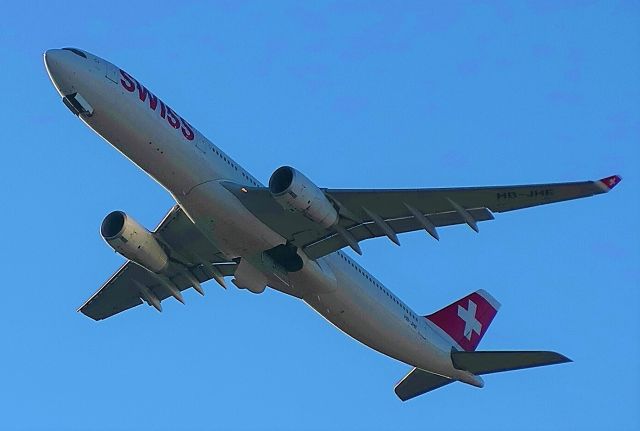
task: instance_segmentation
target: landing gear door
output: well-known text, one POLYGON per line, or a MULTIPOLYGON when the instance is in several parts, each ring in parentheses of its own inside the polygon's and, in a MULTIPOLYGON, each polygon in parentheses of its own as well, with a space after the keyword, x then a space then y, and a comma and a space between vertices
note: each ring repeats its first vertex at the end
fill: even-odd
POLYGON ((105 61, 106 65, 106 70, 105 74, 106 78, 116 84, 119 82, 118 77, 118 70, 115 65, 105 61))

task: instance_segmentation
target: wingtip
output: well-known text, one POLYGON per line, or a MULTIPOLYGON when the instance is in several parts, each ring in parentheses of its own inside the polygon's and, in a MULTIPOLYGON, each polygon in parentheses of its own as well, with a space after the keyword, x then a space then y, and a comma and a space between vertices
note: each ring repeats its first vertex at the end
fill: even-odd
POLYGON ((601 179, 597 181, 598 185, 603 189, 603 191, 607 192, 614 188, 616 186, 622 181, 622 177, 619 175, 612 175, 601 179))
POLYGON ((561 364, 574 362, 573 360, 562 354, 554 351, 544 351, 540 353, 542 353, 546 355, 549 361, 547 365, 561 364))
POLYGON ((572 359, 562 354, 555 352, 558 356, 558 363, 569 363, 574 362, 572 359))

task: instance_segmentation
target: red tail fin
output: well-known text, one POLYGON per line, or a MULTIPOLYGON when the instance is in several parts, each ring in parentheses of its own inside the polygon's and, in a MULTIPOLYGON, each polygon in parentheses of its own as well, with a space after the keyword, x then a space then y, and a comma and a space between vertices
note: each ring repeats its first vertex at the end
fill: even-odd
POLYGON ((462 349, 466 351, 474 351, 478 345, 496 314, 500 305, 492 296, 485 291, 481 289, 432 314, 424 317, 429 321, 434 324, 452 339, 454 347, 462 349))

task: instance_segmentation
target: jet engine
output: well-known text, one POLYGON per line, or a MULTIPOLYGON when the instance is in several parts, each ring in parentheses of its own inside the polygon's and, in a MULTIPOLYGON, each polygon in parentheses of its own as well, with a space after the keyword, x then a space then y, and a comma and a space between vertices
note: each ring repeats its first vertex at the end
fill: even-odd
POLYGON ((146 269, 155 273, 161 273, 166 269, 169 263, 168 256, 154 235, 132 218, 121 211, 114 211, 107 215, 103 221, 101 227, 101 234, 105 240, 115 251, 146 269))
POLYGON ((285 210, 297 213, 301 213, 309 219, 319 224, 325 228, 329 228, 337 224, 339 217, 338 213, 333 205, 326 196, 314 183, 301 173, 292 167, 287 166, 283 166, 274 171, 269 181, 269 190, 274 198, 285 210))

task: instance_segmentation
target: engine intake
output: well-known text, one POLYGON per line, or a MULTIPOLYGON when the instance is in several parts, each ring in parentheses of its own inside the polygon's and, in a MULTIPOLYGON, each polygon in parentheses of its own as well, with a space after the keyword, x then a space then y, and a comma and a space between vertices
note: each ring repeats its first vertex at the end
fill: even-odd
POLYGON ((337 224, 339 217, 338 213, 333 205, 322 191, 314 183, 301 173, 292 167, 287 166, 283 166, 274 171, 269 181, 269 190, 276 201, 286 210, 292 212, 301 213, 309 219, 319 224, 325 228, 329 228, 337 224))
POLYGON ((154 235, 132 218, 121 211, 114 211, 107 215, 103 221, 101 227, 101 235, 110 246, 117 252, 125 257, 150 271, 157 273, 162 273, 167 267, 169 263, 168 256, 154 235))

